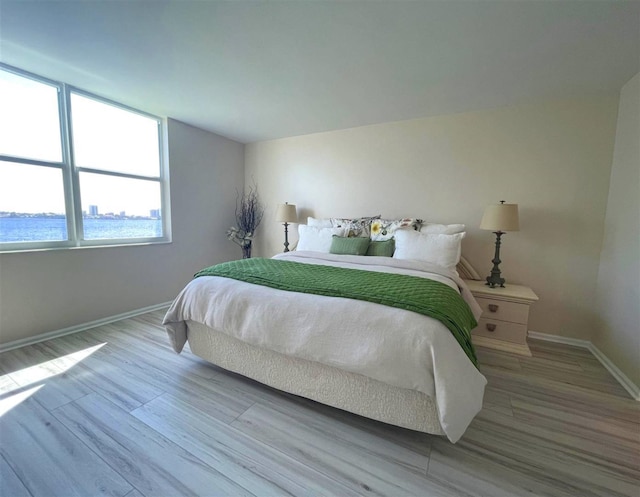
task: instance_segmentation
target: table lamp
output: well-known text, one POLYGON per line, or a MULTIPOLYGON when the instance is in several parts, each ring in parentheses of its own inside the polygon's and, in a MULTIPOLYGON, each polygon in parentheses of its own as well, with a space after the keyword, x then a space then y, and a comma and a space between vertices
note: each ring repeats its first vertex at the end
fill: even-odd
POLYGON ((496 235, 495 252, 491 274, 486 279, 486 284, 492 288, 497 286, 504 287, 505 279, 501 277, 501 272, 499 268, 500 261, 500 255, 501 237, 505 232, 512 231, 519 231, 518 204, 506 204, 502 200, 499 204, 495 204, 487 206, 484 212, 480 225, 480 229, 493 231, 496 235))
POLYGON ((284 223, 285 238, 284 247, 284 252, 289 252, 288 231, 288 227, 289 223, 293 223, 297 222, 296 206, 291 204, 286 203, 284 204, 279 204, 277 208, 276 215, 276 221, 284 223))

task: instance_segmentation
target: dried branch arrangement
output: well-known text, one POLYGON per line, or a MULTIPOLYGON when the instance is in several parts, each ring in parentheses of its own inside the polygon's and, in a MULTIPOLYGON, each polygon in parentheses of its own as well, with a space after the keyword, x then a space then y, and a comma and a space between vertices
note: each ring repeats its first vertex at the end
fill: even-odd
POLYGON ((229 229, 226 234, 228 239, 239 245, 242 249, 243 253, 243 258, 250 258, 252 243, 256 230, 262 219, 264 212, 264 208, 260 203, 257 188, 254 184, 248 191, 241 196, 237 192, 235 213, 236 221, 236 226, 229 229))

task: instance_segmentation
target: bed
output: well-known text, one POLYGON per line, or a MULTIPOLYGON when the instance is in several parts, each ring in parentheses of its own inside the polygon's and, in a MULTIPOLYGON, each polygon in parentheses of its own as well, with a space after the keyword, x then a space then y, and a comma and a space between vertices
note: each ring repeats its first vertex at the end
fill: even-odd
MULTIPOLYGON (((205 274, 191 281, 178 296, 168 311, 163 322, 175 351, 179 353, 187 342, 194 354, 227 370, 235 372, 275 388, 373 419, 414 430, 445 436, 455 443, 481 408, 486 380, 449 328, 439 319, 402 308, 371 301, 313 293, 302 293, 239 280, 232 277, 205 274)), ((298 250, 272 258, 278 264, 293 264, 305 271, 318 267, 381 274, 427 280, 454 290, 457 297, 477 320, 481 311, 470 292, 456 271, 428 262, 387 257, 332 254, 318 251, 298 250)))

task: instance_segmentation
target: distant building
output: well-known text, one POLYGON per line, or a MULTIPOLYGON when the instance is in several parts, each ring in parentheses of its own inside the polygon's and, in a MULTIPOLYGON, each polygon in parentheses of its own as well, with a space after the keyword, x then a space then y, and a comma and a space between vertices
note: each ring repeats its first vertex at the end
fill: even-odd
POLYGON ((89 215, 92 216, 98 216, 98 206, 96 205, 89 205, 89 215))
POLYGON ((119 215, 120 217, 124 217, 126 216, 126 212, 124 211, 120 211, 119 215))
POLYGON ((159 219, 161 217, 161 213, 160 209, 151 209, 150 212, 150 217, 153 218, 159 219))

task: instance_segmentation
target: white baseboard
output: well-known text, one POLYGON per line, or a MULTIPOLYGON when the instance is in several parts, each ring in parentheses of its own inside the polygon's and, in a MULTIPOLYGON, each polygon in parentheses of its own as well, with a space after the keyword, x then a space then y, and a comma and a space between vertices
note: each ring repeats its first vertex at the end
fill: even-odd
POLYGON ((636 401, 640 401, 640 388, 621 371, 606 355, 591 342, 587 340, 573 338, 537 332, 529 330, 528 337, 535 339, 570 345, 588 349, 636 401))
POLYGON ((162 309, 169 306, 172 302, 165 302, 165 303, 154 305, 120 314, 81 324, 70 327, 41 334, 0 344, 0 353, 21 347, 75 333, 81 332, 99 326, 112 323, 116 321, 133 317, 142 314, 162 309))
POLYGON ((588 340, 572 338, 558 335, 549 334, 528 330, 528 337, 535 339, 552 342, 575 346, 589 349, 591 344, 588 340))
POLYGON ((636 401, 640 401, 640 388, 619 369, 600 349, 590 342, 589 345, 589 349, 593 354, 614 377, 628 392, 636 401))

